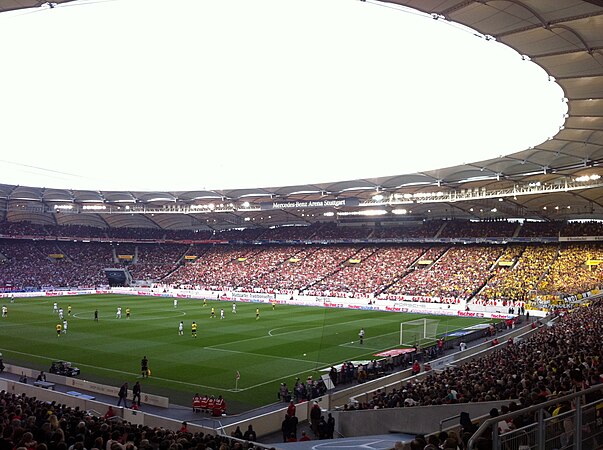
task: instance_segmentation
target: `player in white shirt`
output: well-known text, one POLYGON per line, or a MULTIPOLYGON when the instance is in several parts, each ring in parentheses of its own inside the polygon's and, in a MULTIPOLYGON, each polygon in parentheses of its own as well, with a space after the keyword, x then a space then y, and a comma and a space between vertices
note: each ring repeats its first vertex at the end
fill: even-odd
POLYGON ((2 307, 2 317, 5 318, 7 317, 8 313, 8 309, 4 304, 2 307))
POLYGON ((53 311, 54 313, 58 313, 58 304, 59 303, 55 302, 53 304, 53 311))
POLYGON ((58 311, 59 317, 60 318, 58 319, 63 320, 63 309, 61 308, 60 307, 58 311))
POLYGON ((178 329, 178 334, 182 336, 183 334, 183 321, 180 321, 178 329))
POLYGON ((220 319, 224 319, 225 318, 224 314, 224 310, 222 307, 220 310, 220 319))
POLYGON ((178 299, 174 299, 173 302, 174 309, 175 308, 179 307, 178 306, 178 299))
POLYGON ((122 317, 122 309, 121 307, 117 307, 116 316, 116 318, 121 319, 122 317))
POLYGON ((68 324, 67 320, 63 320, 63 328, 62 330, 63 334, 67 334, 68 324))
POLYGON ((236 314, 236 303, 233 303, 232 306, 232 313, 235 314, 236 314))

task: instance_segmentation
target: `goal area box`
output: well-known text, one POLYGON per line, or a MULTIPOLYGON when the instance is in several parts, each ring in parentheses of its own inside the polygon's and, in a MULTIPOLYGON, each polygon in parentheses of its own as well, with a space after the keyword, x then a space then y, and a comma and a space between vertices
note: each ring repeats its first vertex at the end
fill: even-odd
POLYGON ((400 325, 400 345, 411 347, 423 346, 435 342, 437 338, 437 329, 438 331, 439 320, 423 318, 402 322, 400 325))

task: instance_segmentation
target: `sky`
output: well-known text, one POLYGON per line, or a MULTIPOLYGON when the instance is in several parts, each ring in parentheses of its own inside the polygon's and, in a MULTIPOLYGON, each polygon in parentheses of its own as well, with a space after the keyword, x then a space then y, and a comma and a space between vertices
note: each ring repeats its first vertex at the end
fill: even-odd
POLYGON ((88 190, 178 191, 288 186, 405 174, 482 160, 519 151, 538 144, 557 133, 567 111, 562 89, 537 65, 524 59, 514 50, 460 26, 376 1, 326 0, 96 0, 0 14, 0 60, 3 71, 0 95, 0 184, 88 190))

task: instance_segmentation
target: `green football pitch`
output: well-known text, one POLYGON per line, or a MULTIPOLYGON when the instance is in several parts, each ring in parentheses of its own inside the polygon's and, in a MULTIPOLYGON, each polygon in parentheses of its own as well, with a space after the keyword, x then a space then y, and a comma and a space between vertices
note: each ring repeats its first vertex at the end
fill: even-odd
MULTIPOLYGON (((176 308, 171 298, 105 295, 67 297, 21 298, 8 304, 8 317, 0 319, 0 348, 6 363, 47 371, 52 360, 65 360, 80 368, 82 379, 118 386, 127 381, 131 384, 140 377, 140 361, 146 354, 152 376, 141 381, 144 392, 168 396, 171 402, 188 406, 194 393, 221 395, 227 400, 230 412, 239 412, 274 402, 281 381, 293 386, 295 378, 319 377, 324 369, 344 361, 372 359, 374 353, 399 347, 400 322, 417 319, 424 316, 398 313, 284 305, 237 303, 235 315, 230 302, 208 301, 205 307, 202 300, 180 299, 176 308), (57 301, 68 321, 68 332, 57 338, 56 327, 59 319, 52 306, 57 301), (366 337, 362 346, 358 341, 359 328, 365 328, 366 337), (197 338, 192 337, 191 324, 194 320, 198 325, 197 338), (118 305, 123 309, 122 319, 115 318, 118 305), (181 320, 184 324, 184 334, 179 336, 178 327, 181 320), (211 307, 215 308, 216 318, 210 318, 211 307), (131 318, 126 318, 126 307, 131 309, 131 318), (94 320, 94 310, 99 311, 99 321, 94 320), (224 308, 225 319, 220 319, 220 308, 224 308), (256 320, 256 308, 260 308, 260 317, 256 320), (72 307, 71 315, 67 315, 68 305, 72 307)), ((438 335, 488 320, 450 317, 439 317, 438 335)))

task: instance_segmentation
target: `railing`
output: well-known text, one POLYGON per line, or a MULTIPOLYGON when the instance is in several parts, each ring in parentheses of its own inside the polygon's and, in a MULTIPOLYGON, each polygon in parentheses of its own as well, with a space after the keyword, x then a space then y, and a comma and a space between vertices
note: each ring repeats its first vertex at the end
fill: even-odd
POLYGON ((495 450, 535 450, 570 449, 577 450, 599 448, 603 443, 603 384, 598 384, 588 389, 536 405, 511 413, 488 419, 483 422, 468 442, 469 450, 488 448, 495 450), (532 418, 534 422, 520 428, 501 432, 499 424, 510 419, 518 418, 520 416, 532 418), (553 415, 548 411, 558 409, 557 413, 553 415), (587 403, 589 397, 591 401, 587 403))
POLYGON ((440 433, 443 429, 443 424, 449 422, 454 421, 460 418, 460 416, 462 415, 459 414, 440 420, 439 425, 439 431, 440 433))

